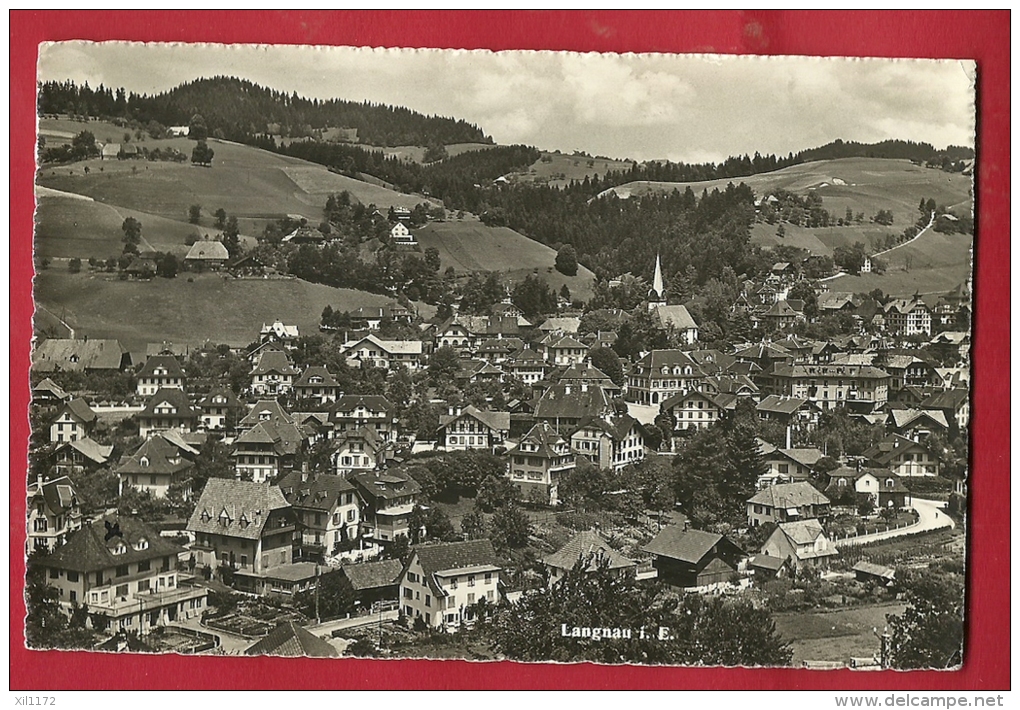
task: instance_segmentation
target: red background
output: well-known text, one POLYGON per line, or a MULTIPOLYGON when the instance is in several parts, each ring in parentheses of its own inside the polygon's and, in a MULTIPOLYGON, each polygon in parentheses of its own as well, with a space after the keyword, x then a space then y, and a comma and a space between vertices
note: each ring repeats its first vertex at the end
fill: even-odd
POLYGON ((88 689, 437 688, 932 689, 1004 689, 1009 687, 1010 645, 1009 512, 1009 12, 717 12, 543 12, 521 11, 433 12, 98 12, 11 12, 11 516, 10 688, 15 689, 88 689), (38 42, 67 39, 225 42, 638 52, 642 51, 967 58, 979 61, 979 176, 975 340, 973 384, 971 504, 966 661, 961 672, 876 672, 618 667, 415 661, 377 661, 116 655, 75 652, 29 652, 23 646, 24 479, 18 472, 27 470, 29 344, 31 336, 35 70, 38 42))

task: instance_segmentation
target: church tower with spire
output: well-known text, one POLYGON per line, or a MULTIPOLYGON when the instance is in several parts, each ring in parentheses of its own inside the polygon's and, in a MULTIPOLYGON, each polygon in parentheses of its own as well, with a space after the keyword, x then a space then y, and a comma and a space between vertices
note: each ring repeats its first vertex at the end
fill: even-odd
POLYGON ((649 310, 654 310, 661 306, 665 306, 666 302, 664 286, 659 255, 657 254, 656 258, 653 281, 653 286, 648 295, 648 306, 649 310))

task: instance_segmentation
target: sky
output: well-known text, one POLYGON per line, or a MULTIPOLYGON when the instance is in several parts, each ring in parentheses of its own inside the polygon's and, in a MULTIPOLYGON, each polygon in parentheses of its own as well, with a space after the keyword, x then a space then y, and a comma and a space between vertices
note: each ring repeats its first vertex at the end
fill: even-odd
POLYGON ((611 54, 518 51, 398 50, 372 48, 67 42, 41 46, 38 79, 81 82, 155 94, 196 78, 223 75, 240 77, 274 89, 312 98, 378 102, 468 120, 501 144, 522 143, 545 149, 638 160, 717 161, 734 154, 788 154, 838 139, 871 142, 894 138, 945 145, 974 146, 974 64, 956 60, 885 60, 748 57, 713 55, 611 54))

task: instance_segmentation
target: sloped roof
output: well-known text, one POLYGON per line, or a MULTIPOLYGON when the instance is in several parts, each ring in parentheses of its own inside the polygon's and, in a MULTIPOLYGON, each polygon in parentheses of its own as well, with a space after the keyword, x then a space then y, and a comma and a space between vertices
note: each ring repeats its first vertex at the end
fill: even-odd
POLYGON ((32 393, 46 393, 57 399, 68 399, 70 395, 49 378, 45 378, 32 388, 32 393))
POLYGON ((545 320, 538 328, 540 331, 549 332, 559 331, 565 333, 576 334, 580 327, 581 319, 577 317, 552 317, 545 320))
POLYGON ((764 554, 752 556, 748 561, 749 566, 773 571, 777 571, 782 568, 789 558, 781 558, 764 554))
POLYGON ((116 370, 120 369, 125 350, 118 340, 106 339, 51 339, 40 342, 32 351, 32 369, 39 372, 96 370, 101 369, 116 370))
POLYGON ((258 400, 251 410, 239 421, 239 427, 244 428, 255 425, 262 421, 266 420, 276 422, 290 421, 290 416, 277 400, 265 399, 263 400, 258 400), (266 416, 265 420, 261 418, 266 416))
POLYGON ((214 407, 239 408, 243 406, 239 399, 229 387, 221 386, 212 389, 200 400, 199 407, 214 407), (214 402, 214 398, 222 396, 227 401, 223 403, 218 403, 214 402))
POLYGON ((306 368, 299 378, 294 382, 294 387, 313 386, 310 380, 313 377, 319 377, 323 382, 313 385, 323 387, 339 387, 338 383, 332 374, 323 366, 315 366, 313 365, 306 368))
POLYGON ((558 418, 577 419, 601 415, 611 410, 611 403, 604 389, 596 384, 585 387, 557 383, 546 390, 535 406, 535 417, 545 419, 554 419, 558 418))
POLYGON ((345 343, 340 351, 345 353, 358 347, 363 343, 368 342, 389 354, 422 354, 422 341, 418 340, 383 340, 375 336, 370 334, 356 341, 345 343))
POLYGON ((179 447, 162 436, 157 434, 143 443, 130 458, 121 465, 116 471, 117 475, 130 474, 175 474, 192 467, 193 463, 189 460, 182 457, 182 451, 179 447), (146 465, 142 465, 142 459, 146 460, 146 465))
POLYGON ((109 459, 112 453, 114 447, 111 445, 102 445, 87 437, 64 443, 56 451, 66 448, 71 448, 77 451, 90 460, 98 464, 106 463, 109 459))
POLYGON ((416 495, 421 492, 421 487, 408 473, 399 468, 391 468, 385 471, 356 472, 350 475, 349 479, 369 501, 384 500, 416 495))
POLYGON ((42 566, 82 572, 100 571, 117 566, 166 556, 175 557, 185 549, 159 536, 158 532, 147 525, 136 517, 111 515, 86 525, 69 535, 66 542, 57 548, 49 555, 39 558, 36 563, 42 566), (118 555, 113 552, 118 548, 123 550, 118 555), (119 535, 110 534, 119 529, 119 535))
POLYGON ((553 458, 562 455, 555 451, 554 446, 558 444, 565 444, 568 440, 559 434, 548 423, 543 421, 533 426, 521 439, 520 443, 511 449, 507 454, 526 453, 527 455, 548 458, 553 458), (526 442, 536 446, 537 450, 528 449, 525 453, 520 446, 526 442))
POLYGON ((210 478, 207 482, 187 526, 189 531, 223 535, 248 539, 258 539, 272 511, 290 507, 279 486, 232 479, 210 478), (225 510, 226 514, 221 521, 221 515, 225 510))
POLYGON ((785 300, 777 300, 771 307, 761 314, 764 317, 794 317, 800 314, 785 300))
POLYGON ((594 531, 582 531, 577 534, 561 548, 556 552, 546 556, 542 560, 546 565, 563 569, 572 569, 579 560, 586 560, 585 571, 595 571, 606 565, 608 570, 635 567, 637 563, 611 548, 605 540, 594 531))
POLYGON ((293 325, 287 325, 278 320, 271 324, 263 324, 259 334, 263 336, 272 335, 283 340, 291 339, 295 339, 299 337, 298 327, 293 325))
POLYGON ((463 568, 488 566, 499 569, 500 565, 491 542, 487 539, 459 542, 441 543, 429 545, 412 546, 413 559, 415 555, 425 574, 429 575, 463 568))
POLYGON ((736 546, 722 535, 699 530, 687 529, 677 525, 664 528, 651 541, 640 549, 654 555, 678 560, 692 564, 697 564, 715 547, 721 543, 727 544, 737 550, 736 546))
POLYGON ((757 343, 737 351, 734 356, 739 359, 761 360, 762 359, 782 359, 793 360, 793 355, 787 349, 776 344, 762 343, 757 343))
POLYGON ((51 513, 55 515, 61 514, 69 510, 78 504, 78 500, 74 486, 70 478, 65 476, 40 483, 35 481, 26 488, 29 499, 41 495, 43 498, 46 506, 51 513))
POLYGON ((697 329, 698 326, 686 307, 682 305, 667 305, 655 307, 654 314, 660 326, 673 328, 682 331, 690 329, 697 329))
POLYGON ((641 434, 644 432, 639 421, 634 417, 627 414, 614 417, 612 421, 599 417, 592 417, 582 420, 572 434, 582 429, 591 428, 595 428, 603 431, 609 435, 613 440, 618 442, 623 440, 631 431, 636 426, 641 434))
POLYGON ((162 417, 168 415, 155 413, 155 409, 162 404, 167 403, 176 410, 174 416, 181 418, 197 418, 198 414, 197 410, 193 409, 186 394, 178 388, 160 388, 147 402, 144 410, 137 416, 142 417, 162 417))
POLYGON ((711 394, 695 390, 691 390, 685 393, 678 393, 668 398, 660 404, 662 409, 670 409, 690 399, 702 399, 707 401, 721 410, 734 409, 737 398, 737 396, 729 393, 711 394))
POLYGON ((944 428, 948 429, 949 425, 946 419, 944 411, 939 409, 924 410, 918 409, 898 409, 890 411, 890 417, 895 428, 900 429, 907 427, 919 419, 926 418, 939 425, 944 428))
POLYGON ((369 411, 390 413, 394 412, 394 406, 384 397, 380 395, 355 395, 344 395, 337 399, 331 410, 331 419, 341 418, 346 414, 353 412, 360 406, 369 411))
POLYGON ((766 487, 747 500, 747 503, 765 505, 781 509, 798 508, 802 506, 828 505, 830 500, 806 481, 792 483, 779 484, 766 487))
POLYGON ((565 335, 546 346, 550 349, 563 349, 567 348, 574 349, 583 349, 587 350, 590 347, 586 344, 569 335, 565 335))
POLYGON ((80 420, 85 423, 92 423, 97 419, 97 415, 83 398, 77 397, 65 403, 58 413, 56 418, 60 418, 65 412, 69 412, 73 417, 80 420))
POLYGON ((778 449, 777 453, 801 465, 809 467, 813 466, 823 457, 823 453, 816 448, 809 447, 803 448, 790 448, 778 449))
POLYGON ((569 381, 576 380, 593 381, 598 381, 605 386, 616 387, 608 375, 602 371, 588 364, 574 364, 569 367, 559 376, 558 381, 569 381))
POLYGON ((339 651, 328 642, 316 636, 291 620, 279 624, 266 636, 249 647, 245 651, 245 655, 254 656, 260 655, 298 657, 339 657, 339 651))
POLYGON ((862 455, 866 458, 884 466, 888 464, 904 451, 923 447, 920 443, 894 433, 879 442, 874 446, 864 451, 862 455))
POLYGON ((820 537, 824 535, 824 530, 818 519, 812 518, 807 520, 779 523, 778 527, 794 544, 798 545, 811 544, 820 537))
POLYGON ((460 414, 452 415, 445 415, 440 418, 440 429, 444 429, 451 423, 464 417, 471 417, 482 423, 487 428, 494 431, 508 431, 510 424, 510 416, 509 412, 500 412, 480 410, 471 404, 464 408, 460 414))
POLYGON ((673 367, 678 365, 683 366, 690 366, 697 369, 697 365, 688 354, 680 350, 670 349, 666 350, 652 350, 639 360, 636 365, 642 368, 649 368, 652 370, 657 370, 664 366, 673 367))
POLYGON ((302 473, 298 471, 293 471, 277 483, 286 499, 292 506, 325 511, 330 511, 338 501, 342 494, 356 491, 355 486, 349 481, 339 475, 331 474, 320 474, 307 481, 302 481, 302 473))
POLYGON ((778 377, 804 378, 819 377, 839 377, 873 379, 884 379, 889 377, 888 373, 878 368, 869 366, 832 364, 824 365, 813 365, 776 363, 771 374, 778 377))
POLYGON ((860 572, 884 578, 891 579, 895 578, 895 571, 893 568, 875 564, 863 560, 853 565, 852 570, 856 572, 860 572))
POLYGON ((793 414, 805 405, 809 403, 809 400, 800 398, 779 396, 780 395, 768 395, 756 406, 756 410, 760 412, 768 412, 786 414, 793 414))
POLYGON ((299 242, 303 241, 310 242, 322 242, 326 240, 326 235, 317 229, 306 226, 300 226, 292 232, 284 237, 282 241, 287 242, 299 242))
POLYGON ((276 373, 286 375, 295 375, 299 374, 297 369, 293 366, 285 353, 278 350, 266 350, 260 356, 250 375, 260 375, 272 373, 276 373))
POLYGON ((949 409, 956 411, 964 403, 968 401, 969 397, 969 390, 962 388, 956 388, 933 394, 921 403, 922 408, 927 409, 949 409))
POLYGON ((403 569, 403 564, 398 560, 392 559, 358 564, 342 565, 341 570, 347 577, 356 591, 361 591, 389 586, 397 584, 403 569))
POLYGON ((155 355, 147 358, 147 359, 137 374, 138 377, 153 377, 157 368, 161 368, 166 370, 165 377, 184 377, 184 372, 175 356, 169 355, 155 355))
POLYGON ((184 260, 205 261, 226 261, 229 257, 229 253, 225 246, 219 241, 209 241, 201 240, 196 242, 191 246, 184 260))

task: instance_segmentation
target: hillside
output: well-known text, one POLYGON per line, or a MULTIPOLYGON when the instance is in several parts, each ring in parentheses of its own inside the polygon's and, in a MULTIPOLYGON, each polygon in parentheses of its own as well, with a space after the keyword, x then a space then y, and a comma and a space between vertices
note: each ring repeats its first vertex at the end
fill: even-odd
POLYGON ((430 223, 414 232, 422 248, 435 247, 439 250, 442 271, 451 266, 459 273, 479 271, 497 271, 511 273, 514 279, 523 279, 528 273, 537 272, 556 291, 566 284, 573 295, 586 300, 590 297, 594 274, 582 266, 574 277, 563 276, 553 268, 557 252, 506 227, 489 227, 474 219, 463 220, 430 223))
POLYGON ((556 152, 545 152, 538 161, 531 165, 526 173, 518 173, 514 175, 516 180, 523 182, 545 183, 555 187, 565 186, 572 181, 579 181, 596 176, 603 177, 607 172, 628 170, 632 164, 631 162, 600 157, 593 158, 582 155, 573 155, 556 152))
MULTIPOLYGON (((298 326, 301 334, 317 334, 319 318, 326 304, 340 310, 383 304, 390 300, 385 296, 312 284, 296 279, 233 279, 214 274, 202 274, 168 280, 159 278, 144 282, 118 280, 113 274, 92 275, 85 273, 73 275, 54 268, 38 274, 35 284, 35 300, 50 313, 37 318, 37 327, 52 326, 54 318, 61 318, 74 328, 78 337, 117 338, 132 351, 144 350, 146 343, 167 340, 183 343, 200 344, 206 341, 242 346, 257 338, 257 329, 262 323, 278 320, 298 326)), ((423 312, 430 316, 434 309, 423 305, 423 312)))

